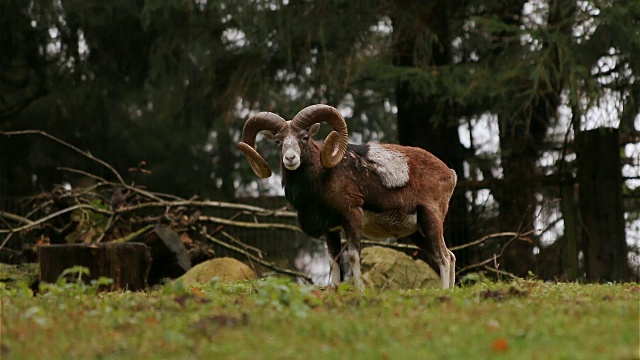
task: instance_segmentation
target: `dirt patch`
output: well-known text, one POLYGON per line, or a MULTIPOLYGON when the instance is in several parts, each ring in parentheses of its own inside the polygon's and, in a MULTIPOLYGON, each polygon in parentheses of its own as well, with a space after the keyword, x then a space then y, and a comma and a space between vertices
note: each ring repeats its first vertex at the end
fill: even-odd
POLYGON ((480 292, 479 296, 483 299, 491 299, 495 300, 500 301, 510 298, 518 298, 523 297, 528 295, 528 291, 521 290, 513 286, 511 286, 508 291, 500 290, 488 290, 480 292))

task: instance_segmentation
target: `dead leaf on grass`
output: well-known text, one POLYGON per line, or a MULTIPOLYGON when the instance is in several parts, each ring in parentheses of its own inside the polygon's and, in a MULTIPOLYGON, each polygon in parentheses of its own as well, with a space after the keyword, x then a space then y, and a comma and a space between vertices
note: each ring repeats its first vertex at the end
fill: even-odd
POLYGON ((194 287, 191 289, 191 293, 196 296, 200 297, 204 296, 204 295, 203 291, 199 288, 198 287, 194 287))
POLYGON ((506 339, 504 338, 496 338, 492 344, 492 350, 495 352, 506 352, 508 349, 508 343, 506 339))

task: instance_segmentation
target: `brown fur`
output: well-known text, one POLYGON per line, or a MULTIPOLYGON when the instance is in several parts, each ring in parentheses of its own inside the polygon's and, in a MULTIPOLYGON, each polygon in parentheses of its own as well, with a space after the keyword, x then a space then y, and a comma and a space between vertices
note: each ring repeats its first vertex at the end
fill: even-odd
MULTIPOLYGON (((456 175, 439 159, 423 149, 384 143, 384 148, 405 154, 409 167, 409 180, 406 185, 394 189, 386 188, 365 157, 349 149, 343 159, 336 167, 328 169, 323 168, 320 161, 321 144, 309 139, 308 144, 301 144, 301 162, 306 168, 290 171, 282 167, 283 175, 283 185, 288 196, 288 191, 295 185, 305 189, 304 200, 291 202, 298 211, 302 228, 312 236, 318 236, 319 230, 327 237, 329 248, 335 261, 339 261, 340 248, 336 248, 334 235, 330 235, 338 227, 344 229, 347 238, 359 251, 364 210, 377 214, 393 213, 402 216, 416 213, 419 231, 410 237, 421 248, 433 257, 441 267, 455 262, 455 257, 446 247, 443 236, 443 223, 448 210, 449 201, 456 184, 456 175), (310 177, 307 184, 292 184, 292 173, 296 171, 305 171, 308 169, 310 177), (321 226, 311 226, 311 221, 323 221, 321 226)), ((443 278, 443 285, 448 283, 443 278)))

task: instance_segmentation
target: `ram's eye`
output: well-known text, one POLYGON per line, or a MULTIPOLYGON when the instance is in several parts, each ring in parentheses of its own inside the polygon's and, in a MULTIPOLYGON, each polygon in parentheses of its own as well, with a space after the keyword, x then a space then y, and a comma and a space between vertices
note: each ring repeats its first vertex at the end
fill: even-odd
POLYGON ((277 144, 280 144, 282 142, 279 140, 275 140, 276 145, 277 144))
POLYGON ((306 142, 307 140, 308 142, 309 137, 310 136, 307 135, 303 136, 302 140, 306 142))

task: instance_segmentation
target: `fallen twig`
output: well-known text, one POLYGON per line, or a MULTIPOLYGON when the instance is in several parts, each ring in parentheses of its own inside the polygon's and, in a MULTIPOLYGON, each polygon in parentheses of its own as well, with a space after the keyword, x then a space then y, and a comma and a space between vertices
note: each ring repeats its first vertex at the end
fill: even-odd
POLYGON ((165 201, 147 202, 128 206, 115 210, 119 213, 124 213, 151 207, 174 207, 183 206, 206 207, 229 209, 236 209, 245 211, 249 213, 264 216, 285 217, 289 217, 293 218, 297 217, 297 213, 288 211, 270 210, 259 207, 249 205, 216 201, 203 201, 181 200, 175 201, 165 201))
POLYGON ((107 183, 109 182, 105 179, 101 177, 91 173, 82 170, 66 167, 57 167, 58 170, 61 170, 74 173, 80 174, 93 179, 101 183, 107 183))
POLYGON ((109 164, 103 160, 92 155, 90 152, 82 150, 44 131, 40 130, 20 130, 16 131, 0 131, 0 135, 10 136, 13 135, 24 135, 37 134, 48 138, 63 145, 68 148, 102 165, 111 171, 116 177, 120 183, 124 185, 125 182, 120 174, 109 164))
POLYGON ((240 221, 235 221, 217 217, 209 216, 200 216, 198 221, 205 221, 223 224, 233 226, 246 228, 259 229, 287 230, 302 233, 302 230, 298 227, 293 225, 277 223, 256 223, 240 221))
POLYGON ((479 244, 493 238, 510 236, 513 237, 517 237, 521 238, 530 235, 535 232, 535 230, 531 230, 524 233, 512 232, 503 232, 491 234, 485 236, 477 240, 461 245, 457 246, 449 247, 449 250, 454 251, 460 250, 471 246, 479 244))
POLYGON ((519 279, 519 277, 513 274, 506 271, 500 270, 499 269, 490 267, 485 265, 486 266, 483 266, 484 269, 489 271, 494 272, 498 274, 508 276, 513 279, 519 279))
POLYGON ((23 224, 29 225, 33 223, 33 221, 24 217, 14 214, 6 212, 0 211, 0 218, 3 218, 12 220, 17 221, 23 224))
POLYGON ((210 235, 203 231, 200 231, 202 235, 212 242, 238 253, 244 255, 266 267, 271 269, 277 272, 293 276, 299 277, 305 281, 312 282, 310 278, 303 274, 296 271, 286 269, 282 269, 276 266, 272 263, 267 262, 261 259, 256 256, 249 253, 244 250, 229 244, 210 235))
POLYGON ((102 240, 110 229, 115 220, 116 222, 117 220, 117 216, 113 215, 110 215, 108 219, 103 231, 102 232, 95 241, 97 243, 101 242, 102 240))
POLYGON ((246 249, 254 251, 260 258, 261 258, 265 257, 263 256, 264 252, 261 250, 255 247, 246 244, 241 241, 240 240, 224 231, 221 231, 221 234, 226 238, 246 249))
POLYGON ((374 240, 364 239, 360 241, 364 245, 368 245, 385 247, 394 249, 403 250, 409 249, 414 250, 420 250, 420 248, 415 245, 410 244, 406 244, 393 242, 394 243, 374 240))
POLYGON ((4 248, 4 247, 11 237, 12 237, 13 233, 9 233, 5 238, 1 244, 0 245, 0 250, 4 248))
POLYGON ((155 225, 148 225, 142 228, 123 237, 113 240, 112 241, 112 242, 121 243, 129 242, 134 240, 145 233, 149 230, 155 227, 153 226, 155 225))
POLYGON ((14 233, 26 230, 34 227, 61 215, 77 209, 90 209, 93 211, 108 215, 112 215, 111 211, 103 209, 93 206, 89 204, 77 204, 53 213, 49 215, 34 221, 26 225, 10 229, 0 229, 0 233, 14 233))
MULTIPOLYGON (((494 253, 492 257, 488 259, 481 261, 481 262, 469 265, 457 271, 456 274, 459 274, 470 269, 479 267, 483 267, 487 264, 493 262, 495 263, 497 259, 501 257, 506 249, 513 241, 518 240, 526 241, 530 242, 531 240, 524 235, 527 234, 533 234, 534 230, 529 231, 521 234, 516 232, 514 236, 510 239, 503 245, 498 254, 494 253)), ((496 272, 500 271, 496 267, 495 268, 496 272)))
MULTIPOLYGON (((519 237, 524 237, 531 234, 535 231, 533 230, 524 233, 510 232, 503 232, 491 234, 485 236, 481 238, 471 242, 457 246, 448 247, 450 251, 456 251, 479 244, 491 239, 501 237, 505 237, 509 236, 518 238, 519 237)), ((406 249, 416 250, 420 250, 420 248, 414 245, 410 244, 405 244, 393 243, 382 241, 371 240, 367 239, 363 239, 360 243, 367 245, 372 245, 385 247, 403 250, 406 249)))

